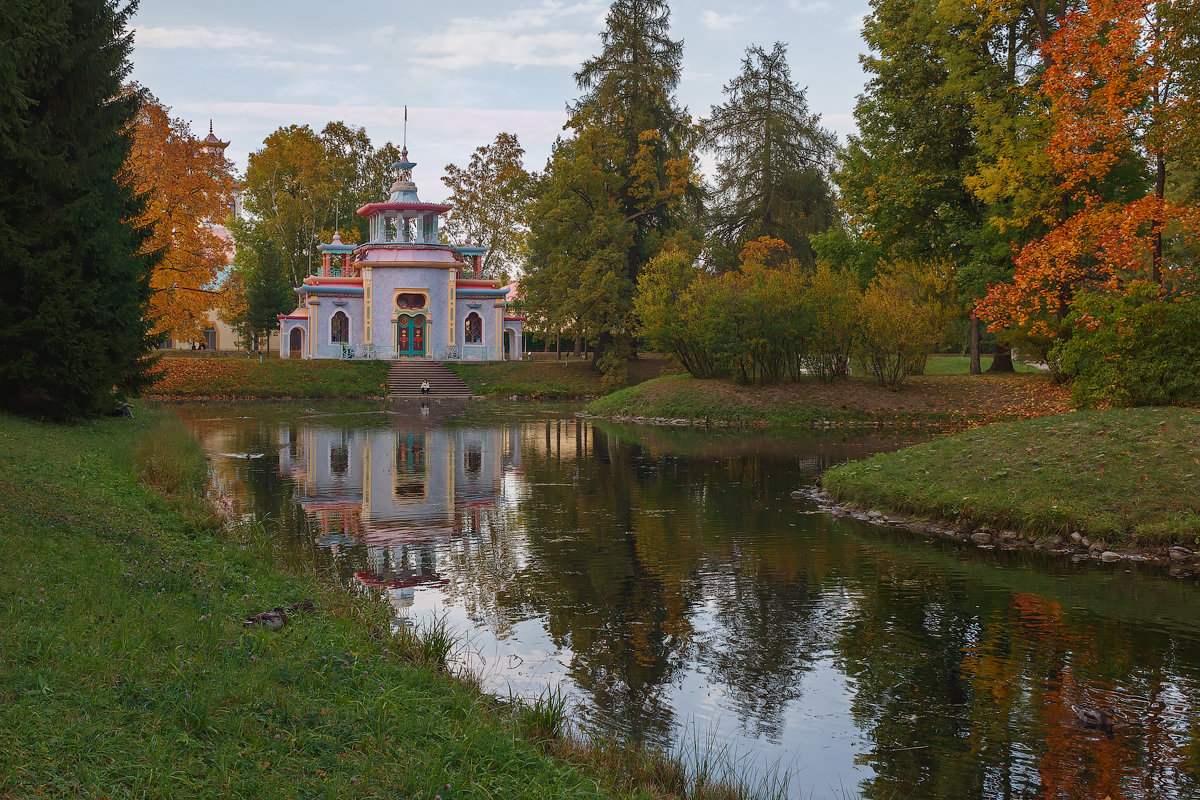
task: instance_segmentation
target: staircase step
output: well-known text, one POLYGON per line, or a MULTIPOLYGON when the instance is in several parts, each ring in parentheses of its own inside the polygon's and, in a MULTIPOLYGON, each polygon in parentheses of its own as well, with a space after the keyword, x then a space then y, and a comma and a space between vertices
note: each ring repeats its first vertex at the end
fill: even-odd
POLYGON ((389 396, 421 396, 420 386, 422 382, 427 380, 430 385, 429 397, 469 397, 473 394, 463 381, 439 362, 408 360, 391 361, 388 378, 389 396))

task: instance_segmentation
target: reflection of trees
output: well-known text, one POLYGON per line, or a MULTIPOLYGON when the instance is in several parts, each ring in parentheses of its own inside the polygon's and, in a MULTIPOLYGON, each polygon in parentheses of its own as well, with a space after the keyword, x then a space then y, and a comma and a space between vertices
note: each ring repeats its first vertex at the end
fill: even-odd
MULTIPOLYGON (((805 671, 830 650, 853 688, 852 717, 868 744, 858 758, 876 773, 859 787, 864 797, 1023 798, 1159 798, 1200 796, 1200 726, 1193 713, 1200 695, 1200 638, 1156 629, 1156 602, 1177 597, 1170 619, 1193 619, 1196 600, 1184 590, 1175 595, 1132 582, 1104 599, 1084 576, 1071 575, 1070 591, 1059 575, 1035 565, 1000 571, 981 553, 914 543, 908 535, 796 515, 796 506, 785 499, 810 467, 796 456, 763 457, 747 446, 732 455, 686 445, 674 431, 670 441, 630 443, 577 419, 516 425, 498 440, 519 440, 520 459, 505 458, 510 469, 496 503, 461 503, 454 508, 454 532, 428 541, 438 574, 451 581, 446 593, 501 634, 520 620, 542 619, 555 643, 571 654, 570 676, 614 725, 653 742, 673 740, 672 688, 688 670, 699 669, 723 689, 747 733, 780 741, 790 711, 805 703, 805 671), (1072 703, 1113 709, 1120 721, 1113 739, 1072 725, 1072 703)), ((248 507, 282 520, 289 553, 310 547, 320 524, 336 526, 337 511, 307 519, 294 501, 292 483, 277 474, 277 458, 303 455, 278 449, 291 420, 192 421, 210 452, 264 452, 264 459, 214 461, 248 507)), ((389 576, 434 573, 434 561, 383 551, 389 576)), ((367 547, 340 548, 335 569, 343 581, 369 566, 367 547)), ((362 437, 351 435, 349 459, 354 464, 362 437)))
POLYGON ((1183 666, 1174 653, 1156 648, 1159 637, 1140 635, 1136 629, 1086 618, 1071 620, 1057 604, 1032 594, 1000 591, 962 581, 947 584, 946 575, 913 570, 910 562, 881 557, 874 587, 864 584, 853 618, 840 632, 836 646, 844 671, 855 679, 854 717, 875 745, 861 757, 877 774, 860 788, 866 798, 914 795, 934 797, 1029 798, 1176 797, 1197 796, 1196 756, 1171 743, 1165 730, 1180 734, 1195 727, 1191 720, 1169 712, 1161 699, 1168 686, 1188 685, 1196 693, 1196 653, 1192 653, 1186 679, 1171 668, 1183 666), (1072 704, 1110 708, 1123 722, 1112 739, 1073 724, 1072 704))

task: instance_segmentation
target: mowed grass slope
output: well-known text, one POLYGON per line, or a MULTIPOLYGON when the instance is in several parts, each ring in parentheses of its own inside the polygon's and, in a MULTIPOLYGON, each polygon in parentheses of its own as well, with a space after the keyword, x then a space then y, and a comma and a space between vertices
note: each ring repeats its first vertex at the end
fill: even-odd
POLYGON ((1177 543, 1196 548, 1200 537, 1200 410, 1163 408, 1079 412, 988 426, 938 438, 923 444, 832 468, 822 479, 826 490, 840 501, 901 513, 1016 530, 1032 535, 1077 532, 1110 545, 1161 546, 1177 543))
POLYGON ((279 571, 271 537, 260 534, 235 539, 218 527, 197 492, 205 472, 196 447, 173 417, 140 418, 57 427, 0 416, 0 797, 289 798, 297 797, 480 798, 598 797, 598 782, 534 749, 471 688, 439 674, 437 667, 397 656, 397 638, 388 633, 390 608, 320 584, 312 575, 279 571), (277 632, 243 626, 246 615, 306 598, 317 606, 277 632))
POLYGON ((376 361, 309 360, 268 358, 261 362, 256 358, 215 358, 164 356, 158 361, 159 381, 148 391, 151 396, 176 399, 197 398, 342 398, 381 397, 387 395, 388 362, 376 361))
POLYGON ((1064 412, 1069 408, 1069 392, 1042 375, 913 376, 899 392, 881 388, 870 378, 857 377, 825 385, 813 378, 767 386, 743 386, 721 380, 703 380, 675 375, 648 381, 601 398, 589 404, 586 411, 599 416, 664 418, 718 421, 737 425, 758 426, 808 425, 826 420, 834 422, 930 422, 946 424, 970 424, 1064 412))

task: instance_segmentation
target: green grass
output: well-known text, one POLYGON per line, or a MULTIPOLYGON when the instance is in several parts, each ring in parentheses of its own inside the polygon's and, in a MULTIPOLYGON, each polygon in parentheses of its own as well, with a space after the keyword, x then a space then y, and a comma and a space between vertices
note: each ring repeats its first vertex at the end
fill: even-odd
POLYGON ((981 427, 902 450, 833 468, 824 477, 824 487, 837 499, 887 511, 1016 530, 1032 536, 1076 532, 1110 545, 1157 546, 1179 543, 1195 548, 1200 539, 1200 410, 1144 408, 1071 413, 981 427))
MULTIPOLYGON (((969 375, 970 357, 965 355, 953 355, 931 354, 926 362, 925 375, 969 375)), ((1040 371, 1024 363, 1014 362, 1015 371, 1021 373, 1035 373, 1040 371)), ((981 359, 981 369, 985 371, 989 369, 993 360, 991 355, 983 355, 981 359)))
POLYGON ((472 686, 443 676, 435 658, 447 643, 436 631, 423 644, 413 637, 369 636, 371 629, 388 627, 388 607, 320 584, 312 574, 280 572, 271 535, 253 526, 235 538, 216 526, 207 505, 195 494, 204 476, 204 464, 175 419, 139 413, 139 418, 59 428, 0 416, 0 796, 61 795, 158 798, 411 797, 597 797, 598 781, 531 746, 472 686), (247 614, 312 597, 318 610, 297 616, 279 632, 242 626, 247 614), (151 490, 137 476, 156 484, 168 497, 151 490), (423 645, 432 656, 416 657, 423 645))
POLYGON ((885 390, 869 377, 857 376, 825 385, 808 376, 795 383, 743 386, 728 381, 695 379, 688 376, 670 375, 620 390, 589 403, 586 412, 605 417, 702 420, 738 426, 773 427, 807 426, 816 423, 873 423, 963 425, 1067 411, 1068 393, 1043 375, 1016 375, 940 375, 911 377, 901 391, 885 390))
POLYGON ((495 363, 449 363, 445 365, 468 384, 474 394, 498 398, 505 398, 514 396, 547 399, 573 399, 599 396, 605 392, 601 374, 593 370, 588 362, 579 359, 566 362, 543 361, 518 361, 495 363))
POLYGON ((593 401, 586 408, 587 413, 600 416, 701 420, 707 419, 734 425, 759 426, 790 426, 807 425, 826 419, 842 421, 868 419, 865 414, 847 413, 841 409, 810 405, 747 402, 730 402, 728 395, 713 392, 711 382, 697 381, 687 376, 673 375, 655 379, 617 391, 593 401))
POLYGON ((305 360, 297 359, 265 359, 261 363, 256 359, 224 358, 194 358, 165 356, 158 362, 163 377, 149 392, 153 396, 171 398, 350 398, 386 396, 389 364, 384 361, 305 360))

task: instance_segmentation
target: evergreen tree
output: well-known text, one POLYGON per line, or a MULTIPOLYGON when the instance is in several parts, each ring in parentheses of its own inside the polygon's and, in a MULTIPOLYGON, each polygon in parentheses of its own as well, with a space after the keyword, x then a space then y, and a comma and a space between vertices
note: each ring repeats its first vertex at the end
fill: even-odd
POLYGON ((731 254, 739 252, 745 243, 764 236, 784 240, 803 263, 811 264, 813 259, 807 236, 824 230, 834 218, 833 200, 827 176, 836 148, 836 136, 819 125, 819 116, 809 111, 804 90, 793 84, 783 42, 777 42, 769 53, 757 45, 747 49, 740 74, 724 87, 726 102, 712 108, 710 117, 701 123, 706 144, 718 153, 716 205, 712 212, 713 232, 731 254))
POLYGON ((148 384, 150 274, 158 254, 140 254, 149 232, 131 225, 143 205, 119 179, 133 142, 129 126, 143 98, 121 90, 129 71, 131 35, 126 28, 137 4, 105 0, 15 0, 0 17, 0 39, 7 49, 0 67, 0 258, 3 262, 0 303, 6 311, 0 322, 0 406, 15 412, 59 419, 94 414, 113 408, 113 397, 134 394, 148 384))
POLYGON ((611 5, 601 37, 603 52, 585 62, 574 77, 583 94, 574 105, 570 127, 592 124, 603 126, 615 134, 613 160, 626 166, 614 190, 617 204, 636 227, 627 262, 629 278, 634 281, 640 268, 657 252, 659 236, 676 228, 671 201, 648 205, 644 201, 650 186, 670 185, 680 164, 689 163, 688 150, 692 133, 687 113, 677 106, 674 95, 679 81, 683 44, 670 38, 670 9, 664 0, 616 0, 611 5), (639 173, 631 168, 636 159, 642 165, 639 173))
POLYGON ((569 125, 575 136, 559 143, 537 190, 530 233, 527 298, 530 311, 556 329, 577 330, 591 345, 595 363, 617 381, 633 342, 630 315, 633 289, 640 269, 680 227, 680 199, 696 190, 688 148, 692 134, 689 119, 675 104, 674 93, 679 77, 682 44, 669 38, 669 10, 663 0, 614 0, 608 15, 601 54, 583 64, 575 79, 584 93, 573 107, 569 125))
MULTIPOLYGON (((860 59, 870 79, 854 110, 860 133, 850 138, 835 176, 852 226, 864 240, 861 250, 874 251, 883 260, 911 260, 930 264, 947 260, 959 271, 979 258, 997 257, 987 230, 988 208, 966 184, 976 167, 978 155, 970 94, 960 81, 952 80, 949 54, 957 42, 939 8, 939 0, 874 0, 862 33, 871 52, 860 59)), ((1000 247, 998 258, 1011 260, 1006 248, 1000 247)))

